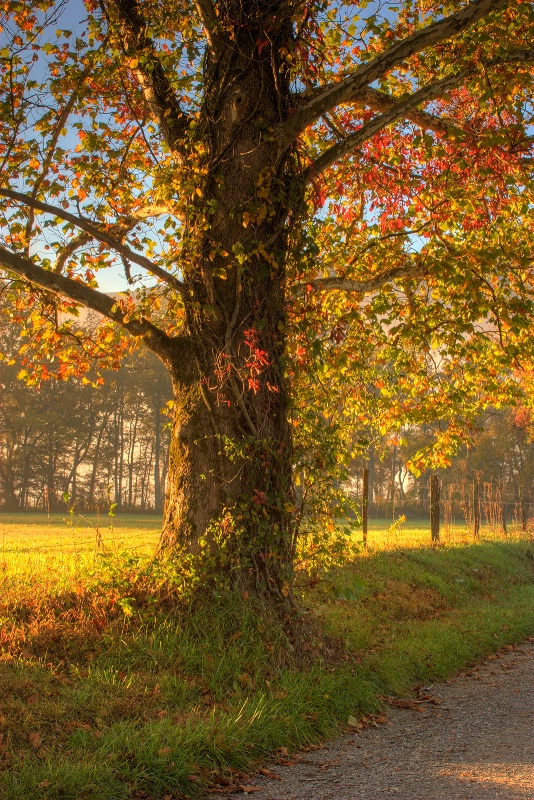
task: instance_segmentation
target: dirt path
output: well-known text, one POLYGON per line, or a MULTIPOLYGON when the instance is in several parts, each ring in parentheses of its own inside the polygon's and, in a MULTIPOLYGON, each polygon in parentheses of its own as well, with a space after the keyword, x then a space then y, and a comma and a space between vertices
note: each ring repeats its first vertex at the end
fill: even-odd
MULTIPOLYGON (((404 709, 393 706, 387 710, 387 722, 376 727, 368 727, 327 744, 321 749, 302 754, 293 765, 275 765, 271 770, 279 777, 252 776, 246 789, 254 800, 430 800, 534 800, 534 639, 527 643, 493 657, 450 682, 422 688, 420 695, 429 698, 404 709)), ((241 793, 225 796, 236 800, 245 796, 241 793)))

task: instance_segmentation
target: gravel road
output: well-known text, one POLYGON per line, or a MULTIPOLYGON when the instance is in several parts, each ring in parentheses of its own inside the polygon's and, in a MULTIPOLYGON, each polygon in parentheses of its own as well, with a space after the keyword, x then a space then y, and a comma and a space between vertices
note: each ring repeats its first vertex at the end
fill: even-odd
POLYGON ((511 647, 446 683, 421 688, 418 702, 406 702, 407 708, 392 706, 386 712, 387 721, 375 727, 369 726, 331 742, 319 749, 280 759, 294 762, 284 765, 279 763, 270 767, 271 777, 260 775, 250 776, 240 793, 222 795, 228 800, 241 800, 245 795, 257 800, 428 800, 534 800, 534 639, 522 645, 511 647))

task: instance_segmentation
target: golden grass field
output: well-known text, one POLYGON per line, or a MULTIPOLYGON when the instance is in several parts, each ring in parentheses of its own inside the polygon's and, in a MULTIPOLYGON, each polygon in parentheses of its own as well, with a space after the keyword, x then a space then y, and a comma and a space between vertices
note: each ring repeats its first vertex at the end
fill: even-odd
MULTIPOLYGON (((17 577, 25 582, 32 578, 65 587, 92 569, 99 554, 106 552, 150 555, 156 549, 162 520, 158 515, 118 514, 114 516, 78 515, 66 512, 53 514, 39 513, 0 513, 0 580, 17 577)), ((393 549, 427 547, 430 543, 430 530, 427 520, 406 520, 370 519, 369 524, 367 554, 393 549)), ((473 543, 473 535, 464 522, 458 521, 447 527, 442 524, 440 542, 445 545, 457 545, 473 543)), ((479 541, 527 539, 532 537, 532 529, 523 533, 518 525, 511 524, 505 537, 500 529, 481 526, 479 541)), ((362 529, 344 522, 341 527, 353 542, 361 542, 362 529)))

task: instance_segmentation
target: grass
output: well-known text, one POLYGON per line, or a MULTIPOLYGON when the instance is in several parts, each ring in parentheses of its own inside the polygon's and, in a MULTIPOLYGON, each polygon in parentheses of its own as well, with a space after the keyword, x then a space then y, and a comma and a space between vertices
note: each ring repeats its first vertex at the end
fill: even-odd
MULTIPOLYGON (((406 520, 404 516, 396 517, 395 522, 391 519, 369 519, 368 544, 372 550, 383 549, 389 550, 393 547, 400 547, 409 548, 427 546, 430 541, 429 521, 424 519, 416 519, 406 520)), ((447 545, 470 544, 473 540, 472 531, 465 522, 454 519, 450 524, 445 524, 442 519, 440 529, 440 542, 447 545)), ((493 527, 487 524, 481 526, 479 538, 484 541, 493 540, 499 540, 507 538, 500 527, 493 527)), ((514 538, 522 538, 526 535, 522 532, 520 523, 516 520, 509 520, 507 526, 507 536, 514 538)), ((361 527, 354 525, 350 531, 355 540, 361 541, 362 537, 361 527)))
POLYGON ((382 695, 409 693, 415 684, 447 677, 494 650, 534 633, 533 547, 528 538, 488 539, 484 530, 478 544, 451 541, 437 550, 421 545, 422 527, 392 532, 372 521, 371 546, 350 564, 314 579, 298 578, 308 634, 291 641, 283 627, 249 598, 208 595, 186 606, 176 606, 168 596, 168 573, 145 556, 157 539, 157 518, 115 518, 96 534, 96 526, 82 521, 1 515, 0 520, 0 649, 0 795, 7 800, 38 798, 45 800, 126 800, 200 795, 209 782, 240 783, 239 772, 275 753, 310 746, 343 729, 350 717, 370 718, 380 713, 382 695), (308 666, 288 667, 286 655, 293 648, 304 650, 308 666), (327 633, 332 648, 325 652, 320 635, 327 633))

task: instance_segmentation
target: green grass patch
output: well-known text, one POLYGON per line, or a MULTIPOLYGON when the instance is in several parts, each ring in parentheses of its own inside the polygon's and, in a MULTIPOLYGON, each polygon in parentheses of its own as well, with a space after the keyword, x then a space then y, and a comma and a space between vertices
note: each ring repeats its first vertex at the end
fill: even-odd
MULTIPOLYGON (((408 694, 416 683, 445 678, 501 646, 521 640, 534 632, 533 547, 528 540, 487 541, 436 548, 393 546, 363 553, 347 566, 332 571, 317 581, 299 577, 302 605, 309 610, 295 639, 257 603, 239 596, 209 596, 179 607, 168 597, 165 566, 153 567, 140 544, 137 559, 121 554, 120 546, 110 547, 107 559, 99 558, 96 542, 76 549, 59 522, 48 540, 55 546, 46 552, 46 528, 36 530, 40 551, 29 567, 22 552, 32 540, 4 521, 5 535, 3 587, 0 603, 0 795, 7 800, 80 800, 132 800, 137 797, 196 796, 218 776, 249 768, 282 747, 290 750, 316 743, 344 728, 349 717, 377 714, 382 694, 408 694), (331 650, 325 650, 322 634, 327 634, 331 650), (295 666, 287 661, 293 647, 295 666)), ((121 528, 122 543, 136 548, 141 527, 121 528)))

